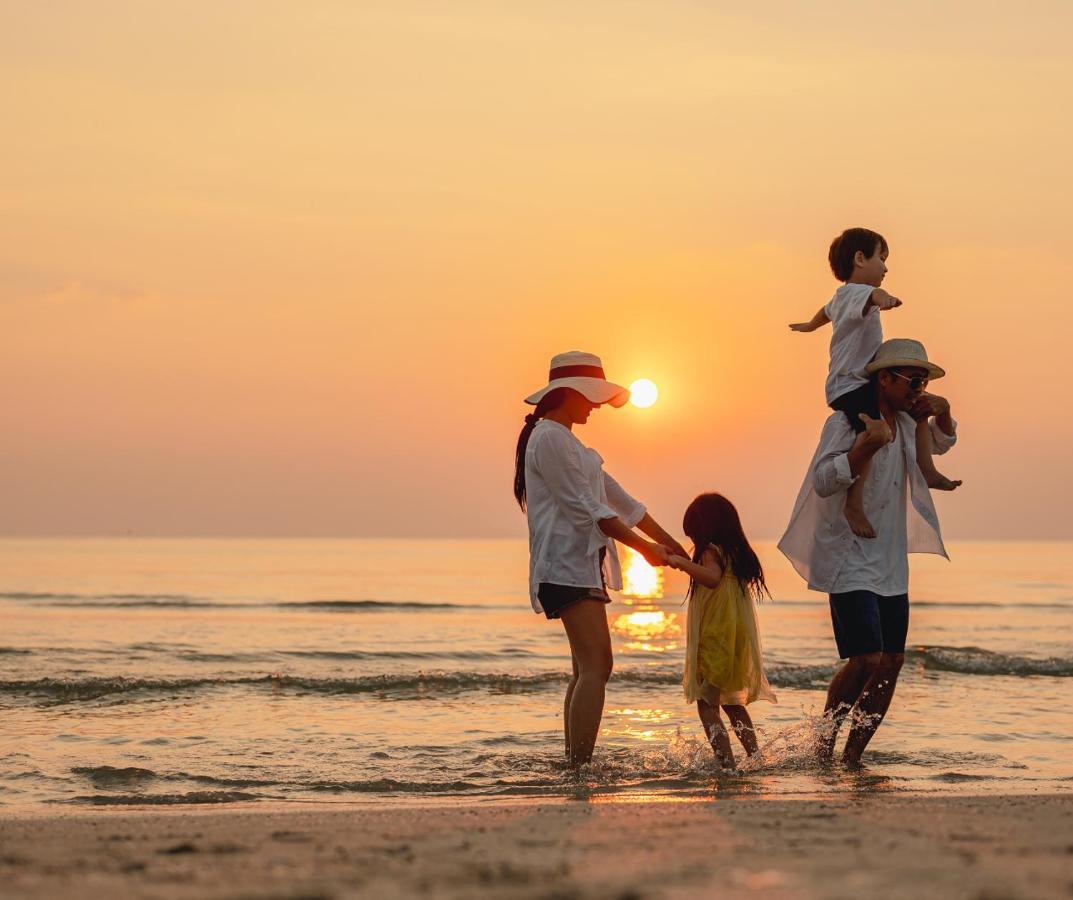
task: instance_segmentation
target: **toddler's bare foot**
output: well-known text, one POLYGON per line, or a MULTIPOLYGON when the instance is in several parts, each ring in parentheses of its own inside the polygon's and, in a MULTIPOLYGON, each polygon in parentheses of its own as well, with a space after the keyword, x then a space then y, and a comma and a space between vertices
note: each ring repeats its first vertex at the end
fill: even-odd
POLYGON ((931 489, 946 491, 953 491, 963 483, 961 480, 951 480, 937 471, 925 477, 926 482, 931 489))
POLYGON ((870 522, 864 514, 863 510, 847 505, 844 509, 844 514, 851 529, 855 535, 865 538, 872 539, 876 538, 876 533, 870 522))

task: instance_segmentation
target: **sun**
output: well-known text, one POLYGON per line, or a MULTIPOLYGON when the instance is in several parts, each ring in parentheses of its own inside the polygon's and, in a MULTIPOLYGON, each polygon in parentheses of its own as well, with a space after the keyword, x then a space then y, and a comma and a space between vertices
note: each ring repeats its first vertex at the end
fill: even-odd
POLYGON ((630 384, 630 402, 635 406, 639 408, 647 408, 653 405, 658 399, 658 389, 654 382, 648 379, 639 379, 630 384))

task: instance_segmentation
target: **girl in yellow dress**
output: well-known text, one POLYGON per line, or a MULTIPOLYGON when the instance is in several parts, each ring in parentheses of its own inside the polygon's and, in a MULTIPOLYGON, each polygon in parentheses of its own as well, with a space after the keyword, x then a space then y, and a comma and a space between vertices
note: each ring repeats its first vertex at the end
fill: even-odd
POLYGON ((719 493, 707 493, 695 498, 684 514, 683 528, 694 544, 692 559, 672 554, 668 564, 689 575, 687 645, 683 685, 687 702, 697 701, 699 715, 720 767, 733 769, 735 764, 728 733, 718 712, 721 706, 748 756, 759 752, 755 730, 745 705, 759 699, 777 701, 763 670, 762 651, 754 603, 769 594, 759 560, 744 535, 736 508, 719 493))

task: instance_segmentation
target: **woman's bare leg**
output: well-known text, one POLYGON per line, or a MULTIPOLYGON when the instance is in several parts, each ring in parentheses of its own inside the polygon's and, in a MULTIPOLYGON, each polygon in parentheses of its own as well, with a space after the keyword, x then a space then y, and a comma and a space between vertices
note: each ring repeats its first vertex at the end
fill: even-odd
POLYGON ((744 705, 723 705, 723 710, 726 714, 730 722, 731 728, 735 733, 747 755, 751 756, 759 752, 755 729, 751 719, 744 705))
POLYGON ((713 749, 718 767, 725 769, 732 769, 736 766, 727 731, 720 718, 718 706, 713 706, 702 700, 697 701, 699 716, 709 742, 713 749))
POLYGON ((569 707, 566 713, 566 732, 569 743, 569 764, 575 767, 590 762, 598 733, 603 710, 606 684, 611 674, 613 662, 610 636, 604 601, 586 598, 571 605, 562 611, 561 616, 578 673, 569 698, 569 707))
POLYGON ((579 671, 577 659, 572 655, 572 676, 567 686, 564 705, 564 725, 565 747, 565 755, 569 760, 570 752, 570 708, 572 696, 578 679, 579 671))
POLYGON ((954 490, 962 484, 962 480, 951 480, 936 469, 933 459, 933 447, 928 420, 917 421, 915 439, 918 467, 921 471, 929 488, 948 491, 954 490))

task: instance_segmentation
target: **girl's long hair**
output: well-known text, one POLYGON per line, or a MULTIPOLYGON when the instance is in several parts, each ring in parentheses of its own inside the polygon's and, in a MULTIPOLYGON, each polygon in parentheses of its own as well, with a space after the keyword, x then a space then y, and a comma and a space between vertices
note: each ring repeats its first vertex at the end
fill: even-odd
POLYGON ((522 428, 518 439, 515 457, 514 496, 522 511, 526 511, 525 456, 528 442, 531 434, 537 422, 551 411, 561 405, 566 395, 567 388, 557 388, 547 393, 539 402, 533 412, 525 416, 525 423, 522 428))
MULTIPOLYGON (((757 601, 770 596, 760 561, 745 537, 737 510, 732 503, 719 493, 700 494, 688 507, 683 517, 683 531, 694 543, 693 562, 700 564, 702 554, 709 545, 714 545, 719 553, 721 566, 725 569, 729 566, 745 590, 757 601)), ((696 584, 691 580, 689 592, 693 592, 696 584)))

